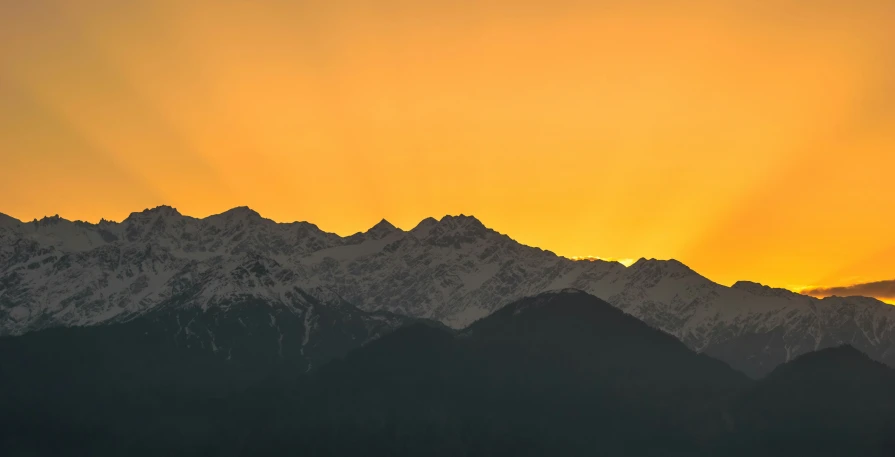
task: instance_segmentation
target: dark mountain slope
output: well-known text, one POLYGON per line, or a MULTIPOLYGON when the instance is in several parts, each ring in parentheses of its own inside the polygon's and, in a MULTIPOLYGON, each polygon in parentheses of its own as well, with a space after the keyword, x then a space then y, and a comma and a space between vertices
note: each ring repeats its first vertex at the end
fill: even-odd
POLYGON ((222 398, 245 389, 296 378, 314 368, 414 319, 383 313, 363 312, 346 303, 324 305, 300 291, 289 308, 249 297, 204 310, 170 304, 126 322, 85 327, 55 328, 0 339, 0 450, 41 445, 57 446, 50 454, 73 452, 84 445, 87 456, 97 452, 95 445, 111 446, 112 455, 134 450, 115 446, 115 441, 138 448, 165 443, 189 449, 188 443, 206 441, 219 415, 208 412, 222 398), (50 442, 36 438, 46 433, 56 438, 50 442))
POLYGON ((847 347, 805 355, 779 368, 760 382, 753 381, 721 362, 691 351, 672 336, 650 327, 593 296, 572 289, 521 299, 458 332, 433 323, 409 325, 375 339, 326 364, 322 362, 374 333, 364 322, 378 317, 352 310, 315 318, 318 327, 305 342, 306 312, 264 308, 245 304, 228 308, 237 314, 163 315, 119 324, 39 332, 0 341, 0 449, 3 455, 70 456, 166 455, 263 456, 664 456, 893 456, 895 380, 890 369, 847 347), (211 328, 215 344, 235 348, 225 354, 197 336, 211 328), (312 371, 305 361, 309 351, 314 351, 312 371))
POLYGON ((441 329, 420 325, 401 329, 327 366, 292 390, 290 402, 282 403, 283 394, 258 393, 240 399, 244 407, 238 415, 250 414, 251 406, 276 401, 278 413, 254 418, 247 451, 253 455, 353 455, 358 452, 388 455, 591 455, 597 450, 615 455, 626 450, 643 455, 689 455, 703 451, 709 436, 719 433, 716 425, 721 416, 721 404, 749 382, 745 376, 712 359, 692 352, 677 340, 629 316, 596 298, 576 290, 542 294, 510 305, 456 335, 441 329))
POLYGON ((827 456, 862 455, 895 455, 895 371, 849 346, 842 346, 804 355, 789 363, 781 366, 738 398, 731 411, 736 423, 733 441, 742 451, 761 450, 768 455, 812 455, 827 456))
POLYGON ((565 290, 558 292, 550 292, 518 301, 471 325, 462 334, 484 345, 513 345, 533 355, 551 359, 565 367, 571 367, 599 378, 609 378, 622 383, 638 382, 640 387, 647 387, 646 382, 651 380, 655 385, 648 386, 653 391, 676 389, 680 386, 744 385, 746 378, 723 363, 704 355, 696 354, 674 337, 646 325, 641 321, 582 291, 565 290))

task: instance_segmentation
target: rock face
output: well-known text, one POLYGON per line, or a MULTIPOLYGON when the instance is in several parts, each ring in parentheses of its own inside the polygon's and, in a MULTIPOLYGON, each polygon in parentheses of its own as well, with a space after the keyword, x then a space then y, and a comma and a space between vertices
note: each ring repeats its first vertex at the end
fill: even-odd
POLYGON ((288 310, 301 321, 308 298, 327 308, 351 306, 367 320, 398 319, 397 315, 434 319, 459 329, 518 299, 550 290, 572 288, 589 292, 657 328, 677 337, 693 349, 712 355, 755 377, 805 352, 846 343, 890 365, 895 365, 895 307, 864 297, 817 299, 742 281, 730 288, 711 282, 679 262, 641 259, 629 267, 614 262, 573 261, 543 250, 522 245, 467 216, 446 216, 440 220, 429 218, 407 232, 383 220, 368 231, 345 237, 322 231, 309 222, 278 224, 245 207, 202 219, 184 216, 168 206, 131 214, 124 222, 82 223, 54 217, 26 223, 0 216, 0 334, 14 335, 49 327, 91 325, 127 321, 164 308, 199 310, 204 313, 228 310, 249 299, 272 309, 288 310))

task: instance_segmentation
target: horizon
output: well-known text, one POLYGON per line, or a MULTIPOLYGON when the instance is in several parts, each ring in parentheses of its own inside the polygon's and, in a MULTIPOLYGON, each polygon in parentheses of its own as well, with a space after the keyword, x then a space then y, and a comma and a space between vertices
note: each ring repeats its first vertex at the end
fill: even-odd
MULTIPOLYGON (((77 219, 71 219, 58 214, 48 215, 30 220, 23 220, 0 211, 0 214, 14 219, 20 223, 27 224, 57 217, 67 221, 75 223, 79 222, 93 225, 97 225, 103 222, 119 224, 123 223, 133 215, 167 208, 172 210, 183 217, 201 220, 240 209, 246 209, 256 214, 261 218, 279 224, 308 223, 327 233, 333 233, 343 238, 366 232, 385 222, 404 233, 408 233, 427 220, 431 219, 440 222, 447 218, 455 218, 470 217, 494 232, 510 237, 513 241, 529 247, 541 249, 572 261, 598 261, 618 263, 627 268, 641 261, 677 261, 690 268, 685 262, 674 258, 661 258, 646 256, 619 259, 590 255, 577 255, 571 256, 558 253, 548 247, 531 245, 519 241, 510 234, 496 230, 473 214, 446 214, 440 217, 428 216, 421 219, 417 223, 407 227, 400 227, 383 218, 364 229, 348 233, 340 233, 328 230, 309 220, 300 220, 280 221, 269 218, 257 211, 246 205, 232 207, 226 210, 202 216, 197 216, 185 214, 172 205, 162 205, 146 208, 140 211, 133 211, 127 216, 119 220, 102 218, 94 222, 77 219)), ((729 283, 724 283, 716 280, 693 269, 699 275, 715 283, 728 287, 733 287, 738 283, 753 283, 761 286, 784 290, 798 294, 820 299, 830 297, 862 297, 873 298, 885 303, 895 306, 895 297, 886 295, 882 296, 851 294, 839 295, 831 292, 838 289, 847 290, 840 287, 821 288, 817 286, 805 286, 798 288, 775 286, 748 278, 741 278, 729 283)))

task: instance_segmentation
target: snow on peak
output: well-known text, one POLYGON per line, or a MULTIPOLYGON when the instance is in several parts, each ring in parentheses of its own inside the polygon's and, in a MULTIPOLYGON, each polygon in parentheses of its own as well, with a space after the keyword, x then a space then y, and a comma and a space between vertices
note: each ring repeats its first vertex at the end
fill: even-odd
POLYGON ((749 281, 737 281, 731 288, 745 291, 758 296, 782 296, 799 295, 787 289, 775 288, 755 282, 749 281))
POLYGON ((664 260, 640 258, 629 267, 632 271, 639 272, 652 272, 653 274, 666 275, 677 278, 688 276, 699 276, 697 273, 684 264, 679 261, 674 259, 664 260))
POLYGON ((432 217, 428 217, 417 223, 419 224, 409 231, 414 235, 421 238, 427 236, 432 229, 434 227, 438 225, 438 220, 432 217))
POLYGON ((262 219, 261 215, 247 206, 238 206, 240 207, 235 207, 217 215, 217 216, 237 220, 235 219, 250 220, 248 219, 257 220, 262 219))
POLYGON ((47 226, 56 225, 60 224, 64 222, 71 222, 57 215, 51 216, 46 216, 40 219, 35 221, 37 226, 47 226))
MULTIPOLYGON (((895 306, 889 304, 872 297, 856 296, 840 296, 835 295, 831 296, 820 298, 821 303, 830 303, 845 304, 845 303, 868 307, 878 307, 895 309, 895 306)), ((799 295, 804 297, 808 296, 792 293, 795 295, 799 295)))
POLYGON ((132 212, 126 220, 142 220, 154 218, 158 216, 167 217, 178 217, 183 216, 174 208, 167 205, 162 205, 152 208, 144 209, 142 212, 132 212))
POLYGON ((446 215, 437 224, 433 224, 429 229, 427 234, 435 243, 452 244, 461 244, 471 242, 482 238, 486 235, 494 232, 487 228, 477 219, 471 216, 460 215, 456 216, 446 215))
POLYGON ((456 216, 450 215, 445 215, 439 222, 440 224, 455 227, 485 228, 484 224, 473 216, 469 216, 462 214, 456 216))
POLYGON ((393 233, 403 232, 385 219, 383 219, 364 233, 370 239, 378 240, 393 233))
MULTIPOLYGON (((367 311, 382 311, 435 319, 459 329, 516 300, 548 291, 578 289, 596 296, 655 327, 677 336, 695 350, 707 350, 737 338, 783 332, 770 343, 777 346, 749 356, 764 369, 807 351, 846 340, 877 356, 895 343, 895 307, 871 299, 834 297, 821 300, 741 281, 730 288, 711 282, 676 260, 641 259, 628 268, 614 262, 578 262, 520 244, 485 227, 477 218, 462 215, 423 219, 409 234, 383 220, 366 232, 343 238, 305 222, 278 224, 243 206, 202 220, 183 216, 169 206, 133 213, 124 223, 78 224, 55 218, 0 232, 0 276, 15 279, 0 288, 0 334, 19 333, 46 326, 95 324, 152 309, 177 296, 184 306, 218 306, 236 295, 283 302, 296 287, 336 296, 367 311)), ((0 226, 15 225, 14 219, 0 216, 0 226)))

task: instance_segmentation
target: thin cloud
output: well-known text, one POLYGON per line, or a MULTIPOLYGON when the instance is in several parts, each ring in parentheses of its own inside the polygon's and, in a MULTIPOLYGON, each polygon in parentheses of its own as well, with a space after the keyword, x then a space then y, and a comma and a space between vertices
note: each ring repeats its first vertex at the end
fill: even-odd
POLYGON ((847 286, 823 288, 815 288, 801 291, 805 294, 820 297, 833 296, 864 296, 889 299, 895 299, 895 280, 885 280, 883 281, 855 284, 847 286))

